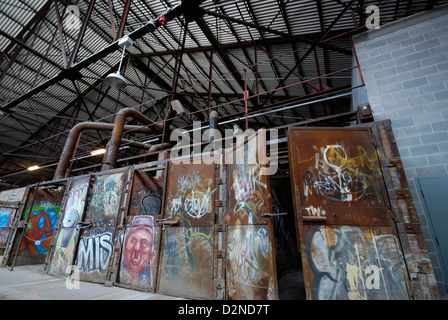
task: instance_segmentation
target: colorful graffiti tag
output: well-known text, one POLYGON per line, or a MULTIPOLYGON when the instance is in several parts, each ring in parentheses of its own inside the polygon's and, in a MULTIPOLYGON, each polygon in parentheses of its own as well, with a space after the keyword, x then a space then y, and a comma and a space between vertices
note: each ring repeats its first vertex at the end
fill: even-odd
POLYGON ((42 201, 35 201, 33 207, 29 213, 29 221, 22 241, 20 247, 21 252, 24 256, 29 255, 39 258, 48 252, 48 250, 51 244, 52 238, 56 225, 60 208, 60 204, 44 200, 42 201))
POLYGON ((364 228, 347 226, 335 227, 322 226, 311 229, 306 238, 306 254, 309 267, 313 277, 311 292, 313 299, 369 300, 374 299, 386 300, 393 299, 408 299, 405 281, 406 272, 402 255, 400 251, 396 237, 389 233, 388 228, 364 228))
POLYGON ((16 209, 5 207, 0 207, 0 246, 5 246, 7 242, 9 233, 10 233, 12 220, 13 220, 15 215, 16 209))
POLYGON ((267 212, 270 201, 270 194, 268 191, 268 182, 266 176, 262 176, 260 173, 260 168, 258 165, 236 164, 229 168, 230 174, 230 195, 229 204, 232 213, 229 219, 234 218, 238 220, 242 223, 254 224, 265 223, 261 221, 261 214, 267 212))
POLYGON ((179 170, 180 165, 172 166, 172 180, 174 183, 170 184, 170 191, 168 199, 167 212, 170 215, 180 216, 181 218, 192 219, 198 219, 203 217, 208 213, 212 212, 213 207, 213 203, 212 203, 214 190, 213 185, 213 174, 208 175, 200 171, 200 167, 195 167, 199 170, 195 170, 188 172, 183 172, 179 170))
POLYGON ((104 222, 111 219, 114 220, 120 204, 121 196, 121 192, 123 185, 123 173, 119 173, 110 175, 98 177, 93 187, 92 197, 87 218, 90 220, 95 220, 100 219, 104 222))
POLYGON ((67 197, 64 212, 64 216, 62 220, 62 225, 58 237, 55 250, 53 256, 53 260, 50 268, 50 272, 58 274, 64 274, 69 266, 73 264, 75 247, 78 239, 79 231, 76 224, 81 220, 85 205, 90 178, 85 176, 85 178, 74 181, 66 196, 67 197))
POLYGON ((157 234, 154 222, 154 217, 150 216, 135 216, 130 218, 128 225, 130 225, 126 230, 122 248, 122 253, 120 273, 120 283, 127 284, 131 286, 146 289, 152 289, 153 279, 152 265, 156 256, 156 249, 155 242, 157 238, 157 234))
POLYGON ((100 274, 104 274, 108 271, 109 260, 113 252, 113 233, 102 228, 95 228, 94 232, 90 233, 86 236, 81 237, 78 250, 77 265, 80 271, 84 273, 88 273, 96 271, 100 274))
POLYGON ((356 147, 356 152, 354 147, 348 149, 355 155, 350 158, 349 153, 342 143, 322 146, 320 150, 316 147, 313 147, 315 151, 319 151, 315 153, 315 162, 314 167, 310 167, 303 175, 303 192, 302 201, 312 196, 318 201, 328 199, 333 202, 343 201, 347 202, 352 201, 375 199, 380 204, 382 200, 380 179, 381 181, 381 171, 377 163, 376 153, 371 158, 365 149, 360 146, 356 147), (369 195, 375 196, 372 199, 369 195))
POLYGON ((258 297, 268 297, 268 292, 272 278, 273 271, 271 267, 272 262, 271 245, 269 239, 267 226, 241 225, 243 226, 229 226, 227 238, 227 264, 226 275, 229 297, 236 299, 242 298, 247 299, 252 299, 258 297))
POLYGON ((84 228, 79 241, 76 264, 80 271, 80 280, 100 282, 105 280, 107 273, 110 259, 113 254, 113 246, 116 220, 121 200, 121 195, 123 187, 123 172, 119 173, 97 177, 93 185, 90 204, 86 213, 85 222, 91 224, 84 228))

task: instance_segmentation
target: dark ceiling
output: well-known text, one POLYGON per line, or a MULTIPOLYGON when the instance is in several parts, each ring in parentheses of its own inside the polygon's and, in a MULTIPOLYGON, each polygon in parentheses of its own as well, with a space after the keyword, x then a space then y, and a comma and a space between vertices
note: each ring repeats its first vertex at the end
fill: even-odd
MULTIPOLYGON (((245 127, 244 88, 248 89, 248 123, 252 129, 282 127, 297 123, 311 123, 315 119, 323 119, 322 125, 344 125, 351 119, 331 117, 353 111, 349 94, 352 86, 353 61, 351 35, 365 31, 367 5, 375 5, 380 9, 381 25, 447 3, 443 1, 399 1, 325 0, 309 1, 275 0, 251 1, 247 0, 225 1, 110 0, 82 1, 3 0, 0 5, 0 184, 6 188, 52 179, 70 129, 78 123, 87 121, 112 123, 117 112, 124 108, 133 108, 156 122, 164 123, 171 100, 180 100, 187 114, 176 116, 171 124, 176 128, 190 128, 195 120, 206 123, 211 108, 219 113, 220 128, 232 128, 235 123, 245 127), (118 70, 122 52, 116 41, 124 36, 138 33, 151 20, 162 16, 170 8, 176 8, 176 16, 153 32, 144 32, 125 51, 121 73, 126 79, 127 87, 121 91, 110 87, 103 81, 107 75, 118 70), (32 171, 26 169, 37 164, 43 169, 32 171)), ((97 169, 102 157, 90 156, 90 151, 105 146, 110 137, 110 131, 91 130, 82 134, 71 168, 73 174, 97 169)), ((123 137, 138 142, 160 143, 160 134, 145 135, 128 132, 123 137)), ((124 143, 120 158, 131 158, 142 153, 141 149, 124 143)))

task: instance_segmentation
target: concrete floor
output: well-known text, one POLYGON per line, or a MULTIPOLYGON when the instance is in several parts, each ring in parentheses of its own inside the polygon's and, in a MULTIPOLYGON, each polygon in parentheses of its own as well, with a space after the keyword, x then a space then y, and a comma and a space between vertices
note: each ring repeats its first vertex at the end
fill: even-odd
POLYGON ((105 285, 86 282, 80 282, 80 288, 70 290, 66 288, 66 279, 62 277, 58 277, 46 274, 44 271, 44 265, 28 265, 26 266, 15 266, 12 272, 6 268, 0 268, 0 300, 183 300, 182 298, 143 292, 113 286, 108 288, 105 285))

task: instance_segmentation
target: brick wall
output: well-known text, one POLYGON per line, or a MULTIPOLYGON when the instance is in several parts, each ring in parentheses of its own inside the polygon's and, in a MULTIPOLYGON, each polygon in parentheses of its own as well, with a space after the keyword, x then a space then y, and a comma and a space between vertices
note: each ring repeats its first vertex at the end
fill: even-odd
MULTIPOLYGON (((416 188, 416 177, 448 174, 448 5, 444 7, 414 15, 402 20, 384 25, 378 30, 371 30, 354 37, 356 50, 366 85, 367 99, 366 103, 370 103, 376 120, 391 119, 393 131, 415 207, 436 278, 441 297, 446 299, 447 295, 441 270, 420 198, 416 188)), ((416 247, 412 248, 412 244, 418 244, 419 239, 409 240, 410 251, 417 251, 416 247)), ((420 281, 434 282, 433 278, 420 281)))

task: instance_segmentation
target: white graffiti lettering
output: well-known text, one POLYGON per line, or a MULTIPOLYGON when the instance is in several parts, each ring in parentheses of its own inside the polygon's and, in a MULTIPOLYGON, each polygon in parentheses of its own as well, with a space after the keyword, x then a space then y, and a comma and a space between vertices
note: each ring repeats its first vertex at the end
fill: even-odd
POLYGON ((102 234, 93 236, 85 237, 81 237, 79 244, 78 257, 77 265, 81 272, 88 272, 97 271, 104 274, 107 270, 110 258, 112 254, 112 249, 113 245, 112 240, 112 233, 107 232, 102 234))

